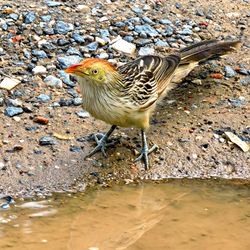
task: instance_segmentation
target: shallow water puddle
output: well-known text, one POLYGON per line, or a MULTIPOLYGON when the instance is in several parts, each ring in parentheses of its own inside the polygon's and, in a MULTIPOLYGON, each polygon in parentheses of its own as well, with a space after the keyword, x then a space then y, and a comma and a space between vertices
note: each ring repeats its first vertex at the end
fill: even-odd
POLYGON ((222 249, 233 250, 250 249, 250 185, 226 184, 222 182, 204 181, 172 181, 162 184, 148 184, 133 186, 117 186, 111 189, 87 192, 87 194, 57 195, 46 201, 19 203, 12 205, 10 209, 0 211, 0 249, 37 250, 49 249, 58 250, 121 250, 126 249, 131 250, 164 249, 222 249))

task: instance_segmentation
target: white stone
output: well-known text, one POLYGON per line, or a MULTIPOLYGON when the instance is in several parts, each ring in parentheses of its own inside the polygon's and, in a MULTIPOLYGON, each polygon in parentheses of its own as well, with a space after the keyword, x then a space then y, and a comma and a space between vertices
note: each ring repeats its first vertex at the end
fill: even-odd
POLYGON ((141 56, 150 55, 154 55, 155 53, 155 52, 154 48, 146 47, 141 47, 138 53, 140 57, 141 56))
POLYGON ((38 74, 43 74, 47 73, 47 69, 43 66, 36 66, 36 67, 32 69, 33 74, 37 75, 38 74))
POLYGON ((78 11, 85 12, 85 13, 90 11, 90 8, 86 5, 81 4, 76 7, 76 8, 78 11))
POLYGON ((135 53, 136 49, 136 45, 132 43, 130 43, 124 40, 119 36, 120 37, 118 37, 114 40, 111 42, 111 46, 113 49, 118 51, 121 52, 131 55, 135 53))
POLYGON ((16 79, 5 77, 1 83, 0 84, 0 88, 8 90, 11 90, 12 89, 20 83, 20 81, 16 79))

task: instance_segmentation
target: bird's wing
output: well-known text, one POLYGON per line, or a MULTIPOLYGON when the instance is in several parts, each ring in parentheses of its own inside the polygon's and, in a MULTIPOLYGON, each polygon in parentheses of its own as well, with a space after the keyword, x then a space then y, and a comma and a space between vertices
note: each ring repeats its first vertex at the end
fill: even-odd
POLYGON ((158 98, 164 92, 171 80, 175 70, 179 64, 180 60, 180 55, 170 55, 164 58, 157 56, 149 55, 140 58, 134 61, 121 66, 117 69, 121 76, 122 74, 123 90, 126 95, 131 100, 143 110, 149 108, 158 98))

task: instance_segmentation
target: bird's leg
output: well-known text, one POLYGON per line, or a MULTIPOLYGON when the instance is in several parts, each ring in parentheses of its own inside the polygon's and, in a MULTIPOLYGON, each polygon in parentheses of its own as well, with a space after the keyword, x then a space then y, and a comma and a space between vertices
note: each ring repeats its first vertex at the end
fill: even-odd
POLYGON ((101 151, 104 156, 107 157, 106 153, 105 151, 106 147, 113 145, 113 143, 107 143, 107 140, 112 133, 116 128, 117 127, 116 125, 112 125, 110 129, 106 134, 102 135, 101 139, 97 138, 100 137, 100 134, 96 135, 94 135, 94 138, 97 144, 97 146, 87 155, 84 157, 87 158, 92 156, 96 153, 100 151, 101 151))
POLYGON ((145 165, 145 169, 146 171, 149 167, 149 164, 148 155, 157 149, 158 147, 157 145, 153 145, 149 150, 148 148, 146 136, 146 134, 144 130, 141 130, 142 142, 142 146, 141 153, 138 158, 135 159, 135 162, 140 160, 144 160, 143 161, 145 165))

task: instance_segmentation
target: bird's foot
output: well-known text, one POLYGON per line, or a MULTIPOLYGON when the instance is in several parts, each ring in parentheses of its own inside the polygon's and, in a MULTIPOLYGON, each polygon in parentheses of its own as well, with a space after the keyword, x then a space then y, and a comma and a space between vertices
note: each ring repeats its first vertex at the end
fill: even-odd
POLYGON ((141 160, 143 161, 145 166, 145 170, 147 170, 149 167, 149 160, 148 158, 149 154, 150 154, 159 148, 158 147, 155 143, 149 150, 147 147, 143 147, 139 156, 140 157, 138 157, 133 161, 136 162, 141 160))
POLYGON ((97 145, 90 153, 85 156, 85 159, 90 157, 97 153, 98 152, 102 152, 103 156, 106 157, 107 157, 107 155, 105 151, 107 147, 109 147, 115 145, 116 141, 114 141, 108 142, 108 139, 106 135, 101 133, 97 133, 99 134, 94 134, 93 137, 97 145))

